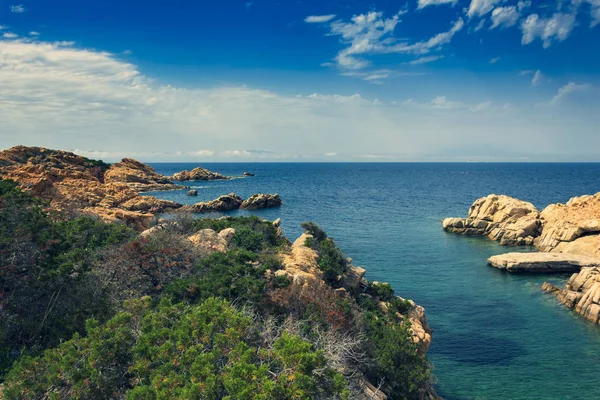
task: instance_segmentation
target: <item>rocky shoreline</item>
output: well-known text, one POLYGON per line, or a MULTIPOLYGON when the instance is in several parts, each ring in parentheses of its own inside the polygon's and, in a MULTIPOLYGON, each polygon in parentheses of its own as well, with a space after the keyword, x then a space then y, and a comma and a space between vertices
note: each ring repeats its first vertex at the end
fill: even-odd
POLYGON ((485 236, 504 245, 518 245, 533 246, 539 251, 534 253, 510 253, 492 257, 487 261, 491 266, 511 272, 552 273, 576 272, 562 290, 548 283, 544 284, 543 289, 556 295, 561 303, 595 323, 600 323, 600 193, 571 198, 566 204, 552 204, 540 212, 530 203, 506 196, 493 194, 475 201, 469 210, 467 218, 447 218, 442 223, 442 227, 445 231, 459 234, 475 236, 485 236))
MULTIPOLYGON (((264 194, 255 194, 245 201, 240 198, 232 203, 227 203, 218 199, 210 202, 186 206, 179 203, 139 194, 145 192, 175 190, 188 190, 187 186, 175 184, 170 178, 158 173, 150 166, 130 158, 126 158, 112 165, 99 161, 88 159, 70 152, 36 147, 17 146, 10 149, 0 152, 0 178, 14 180, 21 188, 46 202, 49 210, 67 214, 80 213, 97 216, 108 222, 123 221, 129 226, 141 231, 147 228, 156 215, 179 210, 192 212, 225 211, 239 208, 252 209, 281 206, 281 200, 278 195, 264 194)), ((200 168, 196 168, 191 171, 183 171, 175 175, 179 181, 198 180, 218 180, 232 178, 200 168)))

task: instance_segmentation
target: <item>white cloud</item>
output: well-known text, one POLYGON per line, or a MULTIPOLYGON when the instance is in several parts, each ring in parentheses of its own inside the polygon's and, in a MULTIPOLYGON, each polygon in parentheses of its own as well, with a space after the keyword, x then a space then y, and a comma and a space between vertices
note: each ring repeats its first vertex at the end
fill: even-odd
POLYGON ((405 40, 401 41, 393 37, 393 32, 400 21, 399 17, 405 12, 396 14, 390 18, 384 18, 382 12, 373 11, 366 14, 355 15, 349 22, 339 20, 331 23, 329 35, 340 36, 347 47, 340 51, 335 58, 338 66, 347 70, 361 70, 372 64, 365 56, 381 54, 400 53, 425 54, 433 50, 437 50, 443 45, 449 43, 454 35, 464 27, 464 21, 458 18, 449 31, 440 33, 425 41, 419 41, 411 43, 405 40))
POLYGON ((7 28, 7 26, 1 25, 0 26, 0 30, 8 29, 7 28))
POLYGON ((327 157, 333 157, 337 156, 337 153, 335 152, 328 152, 324 154, 327 157))
POLYGON ((524 76, 529 75, 535 72, 531 70, 522 70, 519 72, 519 76, 524 76))
POLYGON ((550 104, 555 105, 561 102, 565 98, 570 96, 571 94, 588 90, 592 88, 592 85, 588 83, 582 84, 577 84, 573 82, 569 82, 569 83, 563 86, 559 89, 557 94, 550 102, 550 104))
POLYGON ((544 78, 544 77, 540 70, 537 70, 534 75, 531 82, 531 86, 533 87, 537 86, 541 83, 544 78))
POLYGON ((24 13, 26 10, 24 6, 22 5, 14 5, 10 6, 10 11, 13 13, 24 13))
POLYGON ((524 9, 529 8, 532 6, 532 1, 530 0, 526 0, 524 1, 519 1, 517 4, 517 8, 519 13, 523 11, 524 9))
POLYGON ((4 38, 11 39, 17 38, 18 36, 17 34, 10 32, 5 32, 3 35, 4 38))
POLYGON ((480 17, 490 12, 494 8, 496 4, 500 3, 503 0, 471 0, 471 2, 467 14, 469 18, 480 17))
POLYGON ((502 57, 496 57, 491 59, 490 58, 489 64, 493 64, 497 63, 500 59, 502 57))
POLYGON ((548 48, 554 40, 563 41, 568 38, 575 25, 575 14, 556 13, 550 18, 541 18, 536 14, 531 15, 521 24, 522 36, 522 44, 525 45, 532 43, 536 38, 540 38, 543 42, 543 47, 548 48))
POLYGON ((491 18, 493 23, 490 29, 493 29, 497 27, 504 27, 506 28, 514 26, 517 22, 520 16, 520 13, 515 6, 509 6, 507 7, 498 7, 493 10, 491 18))
POLYGON ((590 14, 592 18, 592 20, 590 24, 591 29, 600 23, 600 0, 583 0, 585 1, 589 4, 590 10, 590 14))
MULTIPOLYGON (((28 39, 0 41, 0 149, 19 144, 78 150, 96 158, 119 158, 131 156, 147 161, 194 160, 210 156, 212 160, 325 159, 324 153, 335 151, 338 159, 356 159, 361 154, 386 154, 390 149, 402 148, 408 159, 419 160, 429 154, 447 155, 462 144, 476 143, 494 156, 498 137, 505 137, 505 152, 519 151, 523 148, 561 151, 582 141, 562 139, 566 126, 578 123, 578 135, 589 135, 584 149, 600 145, 594 134, 600 121, 597 112, 590 112, 588 119, 563 114, 563 107, 557 106, 551 115, 533 110, 522 119, 507 118, 500 106, 468 98, 454 99, 452 93, 423 104, 415 101, 394 105, 353 93, 317 93, 309 95, 292 96, 240 85, 197 88, 176 87, 157 83, 119 55, 77 48, 70 42, 53 43, 28 39), (547 140, 548 135, 558 135, 559 139, 547 140)), ((417 90, 403 98, 422 94, 417 90)))
POLYGON ((477 32, 481 30, 485 26, 486 20, 485 18, 484 18, 479 21, 479 22, 472 30, 473 32, 477 32))
POLYGON ((34 37, 40 36, 40 33, 35 31, 33 31, 29 32, 30 37, 31 36, 36 36, 34 37))
POLYGON ((428 6, 433 6, 447 4, 451 4, 452 6, 456 5, 456 4, 458 0, 418 0, 418 9, 421 9, 428 6))
POLYGON ((335 14, 331 14, 329 15, 309 16, 305 18, 304 22, 309 23, 325 23, 330 21, 336 17, 336 15, 335 14))
POLYGON ((438 56, 430 56, 422 57, 418 59, 408 62, 408 64, 413 65, 419 65, 433 62, 442 58, 444 58, 444 56, 440 55, 438 56))

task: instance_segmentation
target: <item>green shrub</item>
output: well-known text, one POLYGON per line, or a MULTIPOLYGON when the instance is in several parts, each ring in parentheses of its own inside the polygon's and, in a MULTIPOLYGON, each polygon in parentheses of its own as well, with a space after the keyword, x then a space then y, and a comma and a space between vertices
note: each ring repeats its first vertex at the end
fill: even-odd
POLYGON ((329 367, 323 352, 314 349, 311 343, 285 332, 271 343, 263 341, 259 335, 260 326, 221 299, 210 298, 198 306, 174 305, 164 298, 156 309, 151 309, 147 300, 128 302, 128 311, 119 314, 102 326, 90 320, 87 339, 78 336, 37 358, 26 357, 19 361, 7 377, 4 392, 5 399, 76 398, 181 399, 347 399, 348 395, 344 377, 329 367))
POLYGON ((211 229, 217 232, 227 228, 232 228, 236 230, 236 237, 241 230, 242 232, 239 238, 241 247, 255 251, 264 248, 272 248, 281 246, 285 244, 285 240, 277 236, 277 229, 271 222, 262 220, 255 216, 248 216, 246 217, 227 217, 215 219, 211 219, 205 218, 197 219, 194 225, 196 231, 202 229, 211 229), (261 245, 259 248, 256 239, 259 235, 261 239, 261 245), (253 231, 258 236, 250 235, 249 230, 253 231), (249 247, 258 247, 254 250, 249 247))

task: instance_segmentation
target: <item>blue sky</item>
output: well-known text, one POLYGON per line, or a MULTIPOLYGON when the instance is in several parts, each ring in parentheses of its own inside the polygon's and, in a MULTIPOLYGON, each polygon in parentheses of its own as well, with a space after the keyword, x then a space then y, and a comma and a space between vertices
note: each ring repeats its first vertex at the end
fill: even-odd
POLYGON ((305 1, 87 1, 0 1, 0 148, 23 144, 69 149, 87 155, 111 160, 127 155, 150 161, 308 161, 317 160, 340 161, 600 161, 600 69, 600 0, 516 1, 511 0, 305 1))

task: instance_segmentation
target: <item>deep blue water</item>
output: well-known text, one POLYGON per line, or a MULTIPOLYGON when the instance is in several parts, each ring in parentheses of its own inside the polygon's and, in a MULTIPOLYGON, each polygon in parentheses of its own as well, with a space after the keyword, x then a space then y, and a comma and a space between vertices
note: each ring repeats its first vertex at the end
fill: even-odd
MULTIPOLYGON (((505 194, 532 202, 540 209, 551 203, 566 202, 570 197, 600 192, 600 164, 513 164, 361 163, 339 164, 320 163, 246 164, 234 163, 220 164, 202 163, 203 167, 228 175, 238 175, 247 170, 257 176, 227 181, 190 183, 199 190, 199 197, 187 197, 184 192, 152 193, 158 197, 189 203, 212 199, 231 191, 245 198, 254 193, 279 193, 285 202, 280 209, 259 210, 253 213, 271 220, 281 217, 285 234, 293 240, 301 233, 300 222, 311 220, 322 226, 355 263, 367 269, 367 279, 391 282, 398 295, 410 298, 425 307, 428 319, 434 331, 429 357, 433 363, 439 393, 447 399, 600 399, 598 376, 600 357, 600 329, 565 309, 553 297, 542 292, 541 285, 546 280, 563 285, 569 276, 510 275, 487 266, 486 259, 492 255, 515 250, 481 238, 469 238, 443 233, 440 221, 447 216, 465 216, 469 207, 475 199, 491 193, 505 194)), ((191 169, 198 164, 153 164, 158 172, 168 175, 183 169, 191 169)), ((242 210, 229 215, 248 214, 242 210)))

